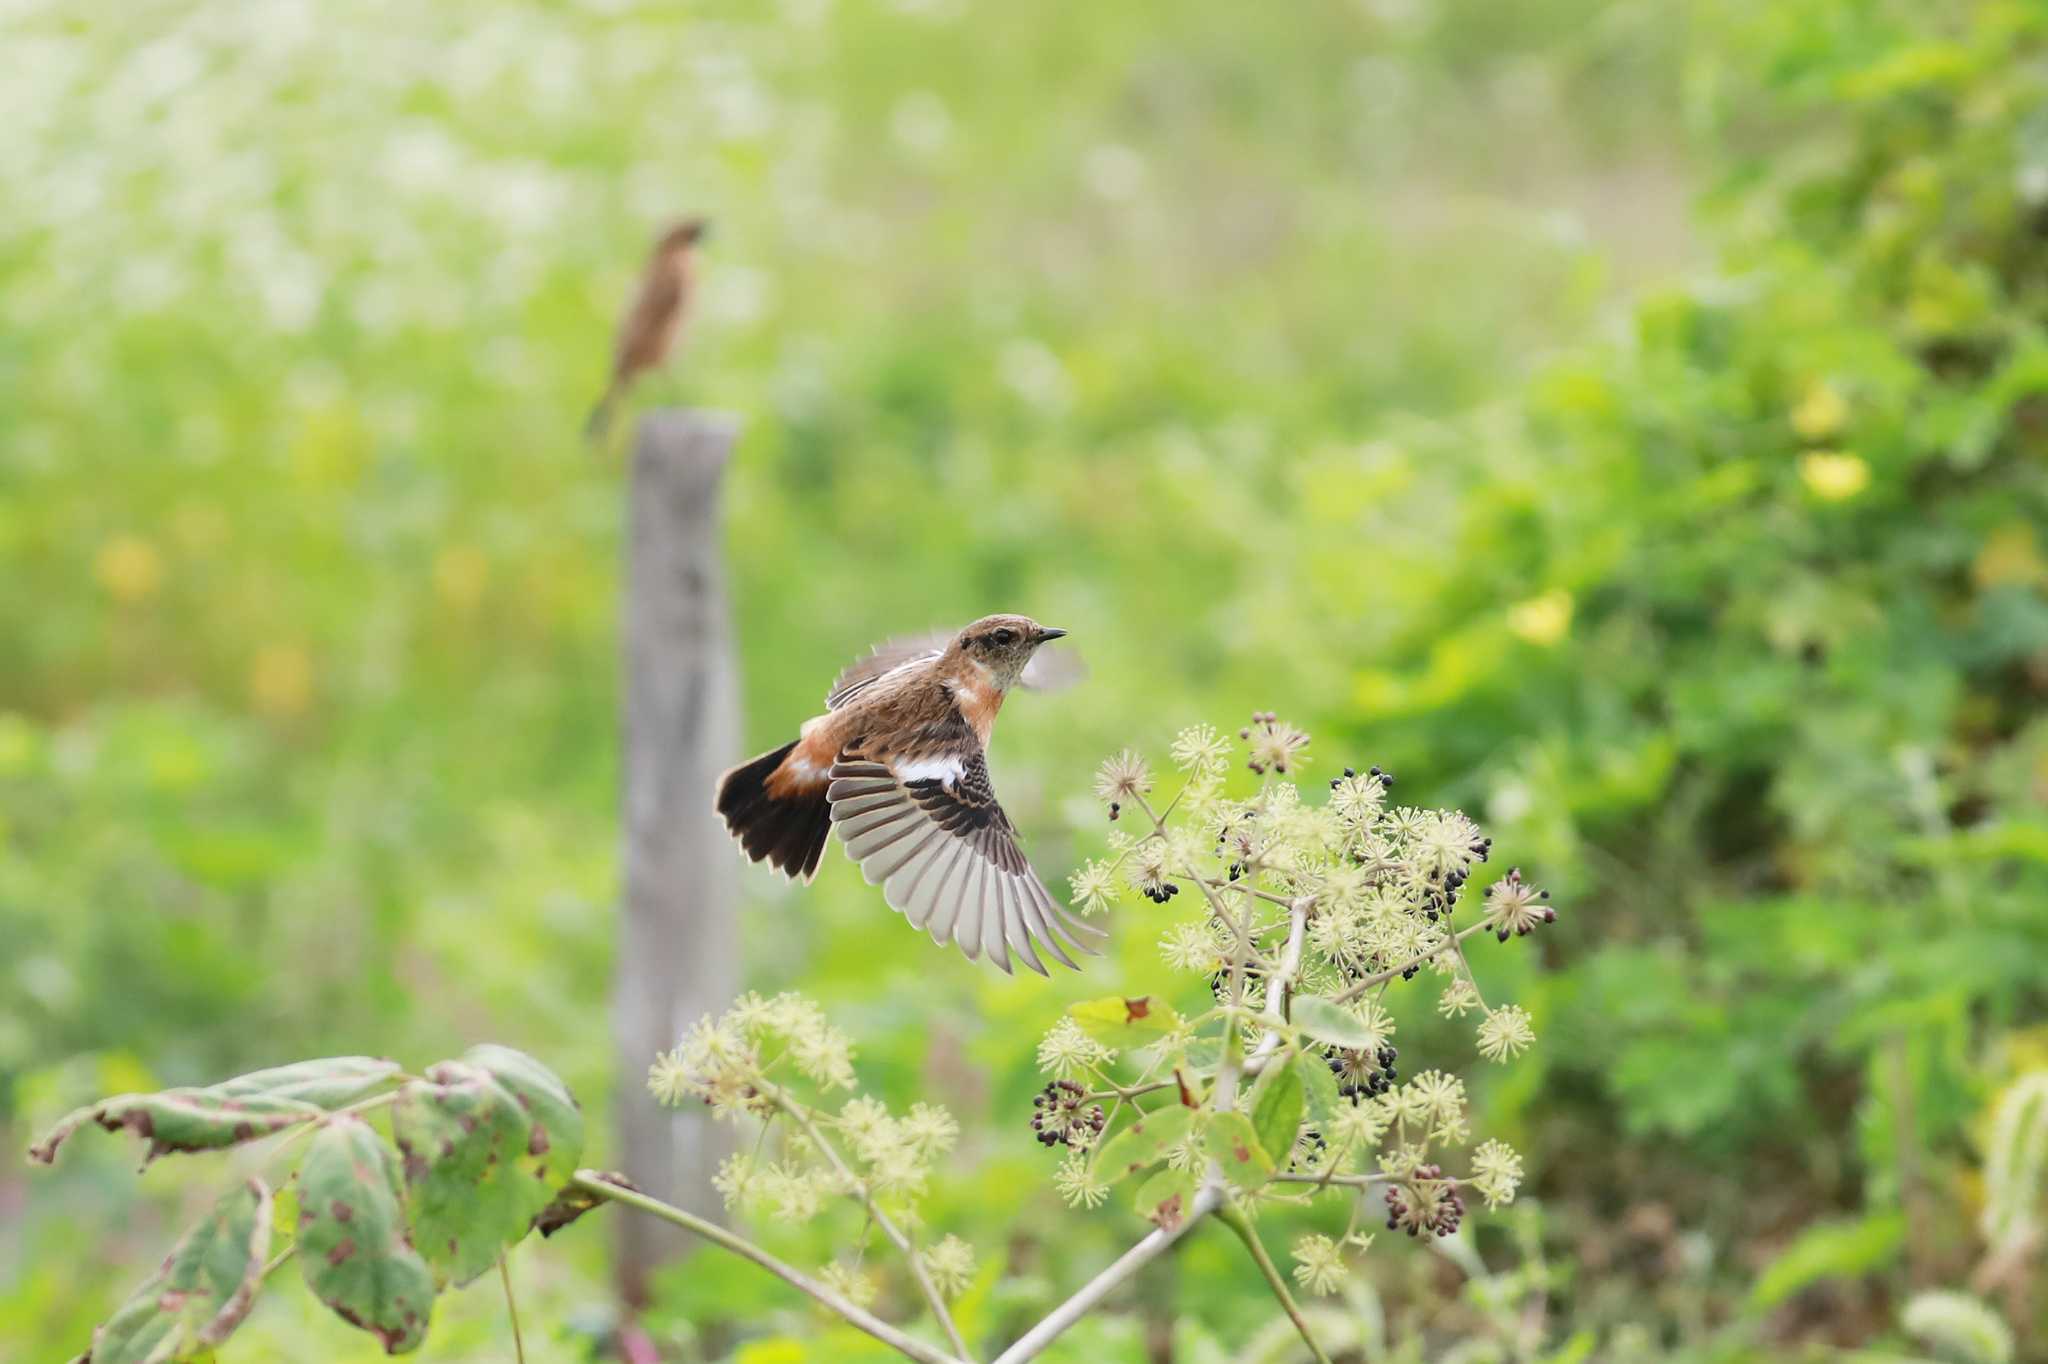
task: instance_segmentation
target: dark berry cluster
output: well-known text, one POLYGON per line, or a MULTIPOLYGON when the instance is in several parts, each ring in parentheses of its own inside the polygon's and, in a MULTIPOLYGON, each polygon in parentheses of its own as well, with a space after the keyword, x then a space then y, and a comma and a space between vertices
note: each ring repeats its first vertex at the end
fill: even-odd
POLYGON ((1148 898, 1161 905, 1167 903, 1171 898, 1179 893, 1180 887, 1175 883, 1167 881, 1161 881, 1157 886, 1145 889, 1142 893, 1148 898))
POLYGON ((1327 1150, 1327 1141, 1316 1127, 1306 1127, 1302 1132, 1290 1154, 1288 1165, 1290 1171, 1302 1168, 1304 1160, 1313 1161, 1320 1158, 1321 1154, 1327 1150))
POLYGON ((1339 1093, 1347 1097, 1375 1097, 1392 1089, 1397 1082, 1397 1049, 1389 1043, 1380 1047, 1376 1053, 1361 1049, 1332 1048, 1327 1052, 1329 1068, 1337 1079, 1339 1093))
MULTIPOLYGON (((1219 1002, 1227 1002, 1229 983, 1229 972, 1227 968, 1214 972, 1210 978, 1211 995, 1219 1002)), ((1247 965, 1243 969, 1243 979, 1248 992, 1263 974, 1255 967, 1247 965)))
POLYGON ((1391 1230, 1405 1230, 1412 1238, 1425 1230, 1439 1237, 1450 1236, 1457 1231, 1466 1209, 1455 1186, 1444 1182, 1440 1166, 1433 1165, 1418 1166, 1409 1184, 1389 1186, 1385 1195, 1388 1212, 1387 1228, 1391 1230))
MULTIPOLYGON (((1391 789, 1395 782, 1394 775, 1376 766, 1369 768, 1368 777, 1377 780, 1384 789, 1391 789)), ((1331 779, 1330 786, 1334 790, 1345 779, 1355 778, 1357 774, 1354 768, 1348 766, 1343 769, 1341 777, 1331 779)))
POLYGON ((1085 1092, 1079 1084, 1065 1079, 1050 1083, 1034 1097, 1034 1113, 1029 1123, 1036 1140, 1046 1146, 1064 1145, 1078 1149, 1089 1147, 1100 1135, 1106 1123, 1106 1114, 1101 1105, 1086 1103, 1085 1092))

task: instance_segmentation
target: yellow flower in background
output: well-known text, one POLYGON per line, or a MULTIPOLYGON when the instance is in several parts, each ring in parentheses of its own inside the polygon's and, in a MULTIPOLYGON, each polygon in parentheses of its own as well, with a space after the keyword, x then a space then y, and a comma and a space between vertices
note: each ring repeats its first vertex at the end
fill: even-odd
POLYGON ((96 561, 96 574, 101 585, 115 599, 125 605, 137 604, 154 596, 161 586, 164 570, 162 556, 150 542, 137 536, 123 535, 107 541, 99 551, 96 561))
POLYGON ((454 545, 443 549, 436 557, 432 573, 435 590, 445 604, 459 611, 474 610, 489 585, 490 571, 489 560, 481 550, 469 545, 454 545))
POLYGON ((203 555, 220 547, 228 539, 229 523, 226 514, 218 505, 194 499, 181 502, 172 513, 171 524, 174 537, 182 549, 194 555, 203 555))
POLYGON ((1849 413, 1848 404, 1838 390, 1823 381, 1810 386, 1790 417, 1792 427, 1801 438, 1808 441, 1822 441, 1837 436, 1846 424, 1849 413))
POLYGON ((1972 563, 1972 580, 1981 591, 2007 585, 2031 585, 2048 581, 2048 566, 2039 549, 2033 527, 2027 523, 2015 521, 2001 526, 1989 535, 1972 563))
POLYGON ((261 714, 273 719, 291 719, 303 714, 311 703, 314 679, 312 660, 304 650, 294 645, 270 645, 259 651, 251 665, 248 684, 251 704, 261 714))
POLYGON ((1800 478, 1814 495, 1826 501, 1843 501, 1856 496, 1867 488, 1870 480, 1869 466, 1862 458, 1854 454, 1832 451, 1813 451, 1801 456, 1799 462, 1800 478))
POLYGON ((1574 599, 1571 593, 1559 588, 1515 604, 1509 609, 1507 619, 1509 629, 1524 641, 1540 647, 1550 647, 1560 642, 1568 633, 1574 613, 1574 599))

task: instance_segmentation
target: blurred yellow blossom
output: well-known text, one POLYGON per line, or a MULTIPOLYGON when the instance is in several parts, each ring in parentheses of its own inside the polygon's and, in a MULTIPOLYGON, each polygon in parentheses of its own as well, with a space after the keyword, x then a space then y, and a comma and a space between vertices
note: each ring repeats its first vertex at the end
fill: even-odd
POLYGON ((1847 421, 1849 412, 1847 402, 1836 388, 1824 382, 1817 382, 1810 386, 1790 416, 1791 426, 1802 439, 1816 442, 1830 439, 1840 433, 1847 421))
POLYGON ((1814 495, 1826 501, 1842 501, 1857 496, 1868 487, 1870 476, 1869 466, 1862 458, 1854 454, 1832 451, 1814 451, 1800 456, 1799 469, 1801 479, 1814 495))
POLYGON ((465 612, 475 609, 489 584, 490 566, 487 556, 475 546, 458 544, 444 548, 436 557, 433 567, 433 581, 436 592, 445 604, 454 609, 465 612))
POLYGON ((251 665, 248 684, 251 703, 258 712, 272 719, 290 719, 303 714, 311 702, 314 682, 313 662, 305 650, 295 645, 268 645, 259 651, 251 665))
POLYGON ((1524 641, 1542 647, 1550 647, 1560 642, 1568 633, 1573 616, 1575 603, 1572 594, 1561 589, 1555 589, 1520 602, 1508 609, 1508 628, 1524 641))
POLYGON ((161 586, 164 570, 162 556, 149 541, 130 535, 122 535, 107 541, 100 550, 96 562, 96 575, 103 588, 122 604, 136 604, 154 596, 161 586))
POLYGON ((196 500, 181 502, 172 513, 172 531, 179 545, 191 554, 203 554, 218 548, 228 538, 229 522, 225 513, 217 504, 196 500))
POLYGON ((1972 579, 1978 588, 1985 590, 2007 585, 2033 585, 2048 580, 2048 561, 2043 560, 2032 525, 2015 520, 1999 527, 1988 536, 1972 564, 1972 579))

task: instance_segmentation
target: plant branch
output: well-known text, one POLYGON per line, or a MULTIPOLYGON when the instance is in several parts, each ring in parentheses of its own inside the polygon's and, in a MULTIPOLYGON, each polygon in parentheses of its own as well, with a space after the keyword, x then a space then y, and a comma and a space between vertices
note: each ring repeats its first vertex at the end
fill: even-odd
POLYGON ((855 1191, 867 1214, 904 1257, 922 1296, 959 1357, 970 1361, 974 1358, 908 1237, 876 1203, 867 1183, 858 1177, 837 1149, 825 1136, 802 1105, 793 1101, 781 1087, 772 1087, 771 1093, 777 1105, 795 1121, 841 1176, 855 1191))
POLYGON ((1313 1336, 1307 1323, 1293 1299, 1285 1281, 1242 1212, 1226 1203, 1217 1213, 1218 1218, 1236 1234, 1246 1247, 1278 1301, 1296 1328, 1318 1364, 1331 1364, 1330 1359, 1313 1336))
POLYGON ((596 1170, 578 1170, 572 1181, 576 1187, 606 1200, 630 1207, 681 1227, 757 1265, 848 1321, 851 1325, 921 1364, 965 1364, 962 1360, 910 1336, 863 1309, 829 1287, 809 1277, 740 1236, 709 1221, 644 1194, 608 1182, 596 1170))
POLYGON ((513 1337, 517 1364, 525 1364, 526 1359, 517 1306, 509 1271, 507 1256, 501 1252, 498 1265, 513 1337))
POLYGON ((1220 1187, 1210 1184, 1197 1191, 1186 1218, 1173 1228, 1160 1228, 1152 1231, 995 1358, 994 1364, 1020 1364, 1039 1355, 1062 1333, 1095 1307, 1100 1301, 1149 1262, 1159 1257, 1197 1222, 1220 1206, 1223 1196, 1220 1187))
POLYGON ((1330 1002, 1341 1004, 1356 998, 1375 986, 1383 984, 1461 944, 1463 940, 1484 929, 1486 925, 1482 920, 1453 935, 1451 939, 1400 964, 1361 978, 1339 993, 1328 997, 1330 1002))
MULTIPOLYGON (((1268 982, 1265 1015, 1276 1025, 1287 1022, 1287 1008, 1300 973, 1307 914, 1313 904, 1311 897, 1299 897, 1289 902, 1289 934, 1279 972, 1268 982)), ((1268 1030, 1253 1053, 1252 1061, 1262 1064, 1265 1057, 1280 1046, 1280 1033, 1276 1028, 1268 1030)))

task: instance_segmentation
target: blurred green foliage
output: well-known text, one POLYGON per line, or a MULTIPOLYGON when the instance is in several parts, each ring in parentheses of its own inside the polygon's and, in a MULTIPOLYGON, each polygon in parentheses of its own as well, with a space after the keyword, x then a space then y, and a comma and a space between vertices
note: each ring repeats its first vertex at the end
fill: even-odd
MULTIPOLYGON (((1541 953, 1483 953, 1475 965, 1535 1010, 1541 1043, 1479 1114, 1519 1138, 1542 1202, 1550 1347, 1591 1337, 1606 1358, 1781 1357, 1797 1343, 1906 1346, 1895 1316, 1909 1289, 1962 1282, 1976 1256, 1976 1122, 2005 1080, 2042 1057, 2048 950, 2048 30, 2037 5, 1856 0, 1333 3, 1273 16, 1225 3, 974 7, 952 0, 696 5, 92 0, 0 9, 0 18, 0 990, 0 1127, 17 1139, 76 1102, 336 1051, 442 1054, 493 1037, 542 1056, 588 1098, 603 1094, 615 844, 618 468, 577 446, 618 303, 652 227, 680 209, 719 221, 701 322, 661 399, 733 407, 748 423, 728 506, 751 749, 787 735, 840 664, 882 635, 1014 608, 1072 629, 1095 670, 1085 693, 1018 699, 994 745, 997 780, 1049 878, 1074 862, 1087 768, 1102 751, 1271 705, 1316 733, 1320 762, 1381 761, 1418 800, 1464 804, 1567 911, 1541 953), (1695 271, 1681 205, 1698 180, 1714 266, 1695 271)), ((753 982, 814 993, 860 1041, 870 1083, 947 1102, 969 1125, 968 1160, 929 1208, 1008 1270, 961 1315, 999 1336, 1129 1239, 1130 1218, 1055 1214, 1028 1133, 1032 1040, 1070 998, 1159 979, 1150 906, 1119 910, 1118 960, 1051 987, 944 969, 841 867, 802 892, 748 878, 753 982)), ((38 1182, 0 1170, 0 1338, 68 1348, 137 1281, 209 1195, 96 1150, 38 1182)), ((1126 1359, 1164 1332, 1189 1360, 1231 1357, 1272 1315, 1228 1246, 1196 1239, 1120 1313, 1091 1322, 1048 1359, 1126 1359)), ((857 1357, 769 1281, 700 1256, 672 1278, 652 1325, 752 1361, 857 1357)), ((1434 1257, 1386 1246, 1347 1318, 1404 1359, 1483 1342, 1498 1317, 1434 1257)), ((559 1359, 603 1329, 599 1235, 521 1260, 559 1359)), ((353 1358, 347 1330, 270 1296, 235 1348, 353 1358)), ((473 1288, 438 1313, 433 1358, 502 1358, 502 1310, 473 1288)), ((1456 1042, 1415 1009, 1404 1064, 1456 1042)), ((1476 1248, 1503 1269, 1528 1253, 1483 1227, 1476 1248)))

